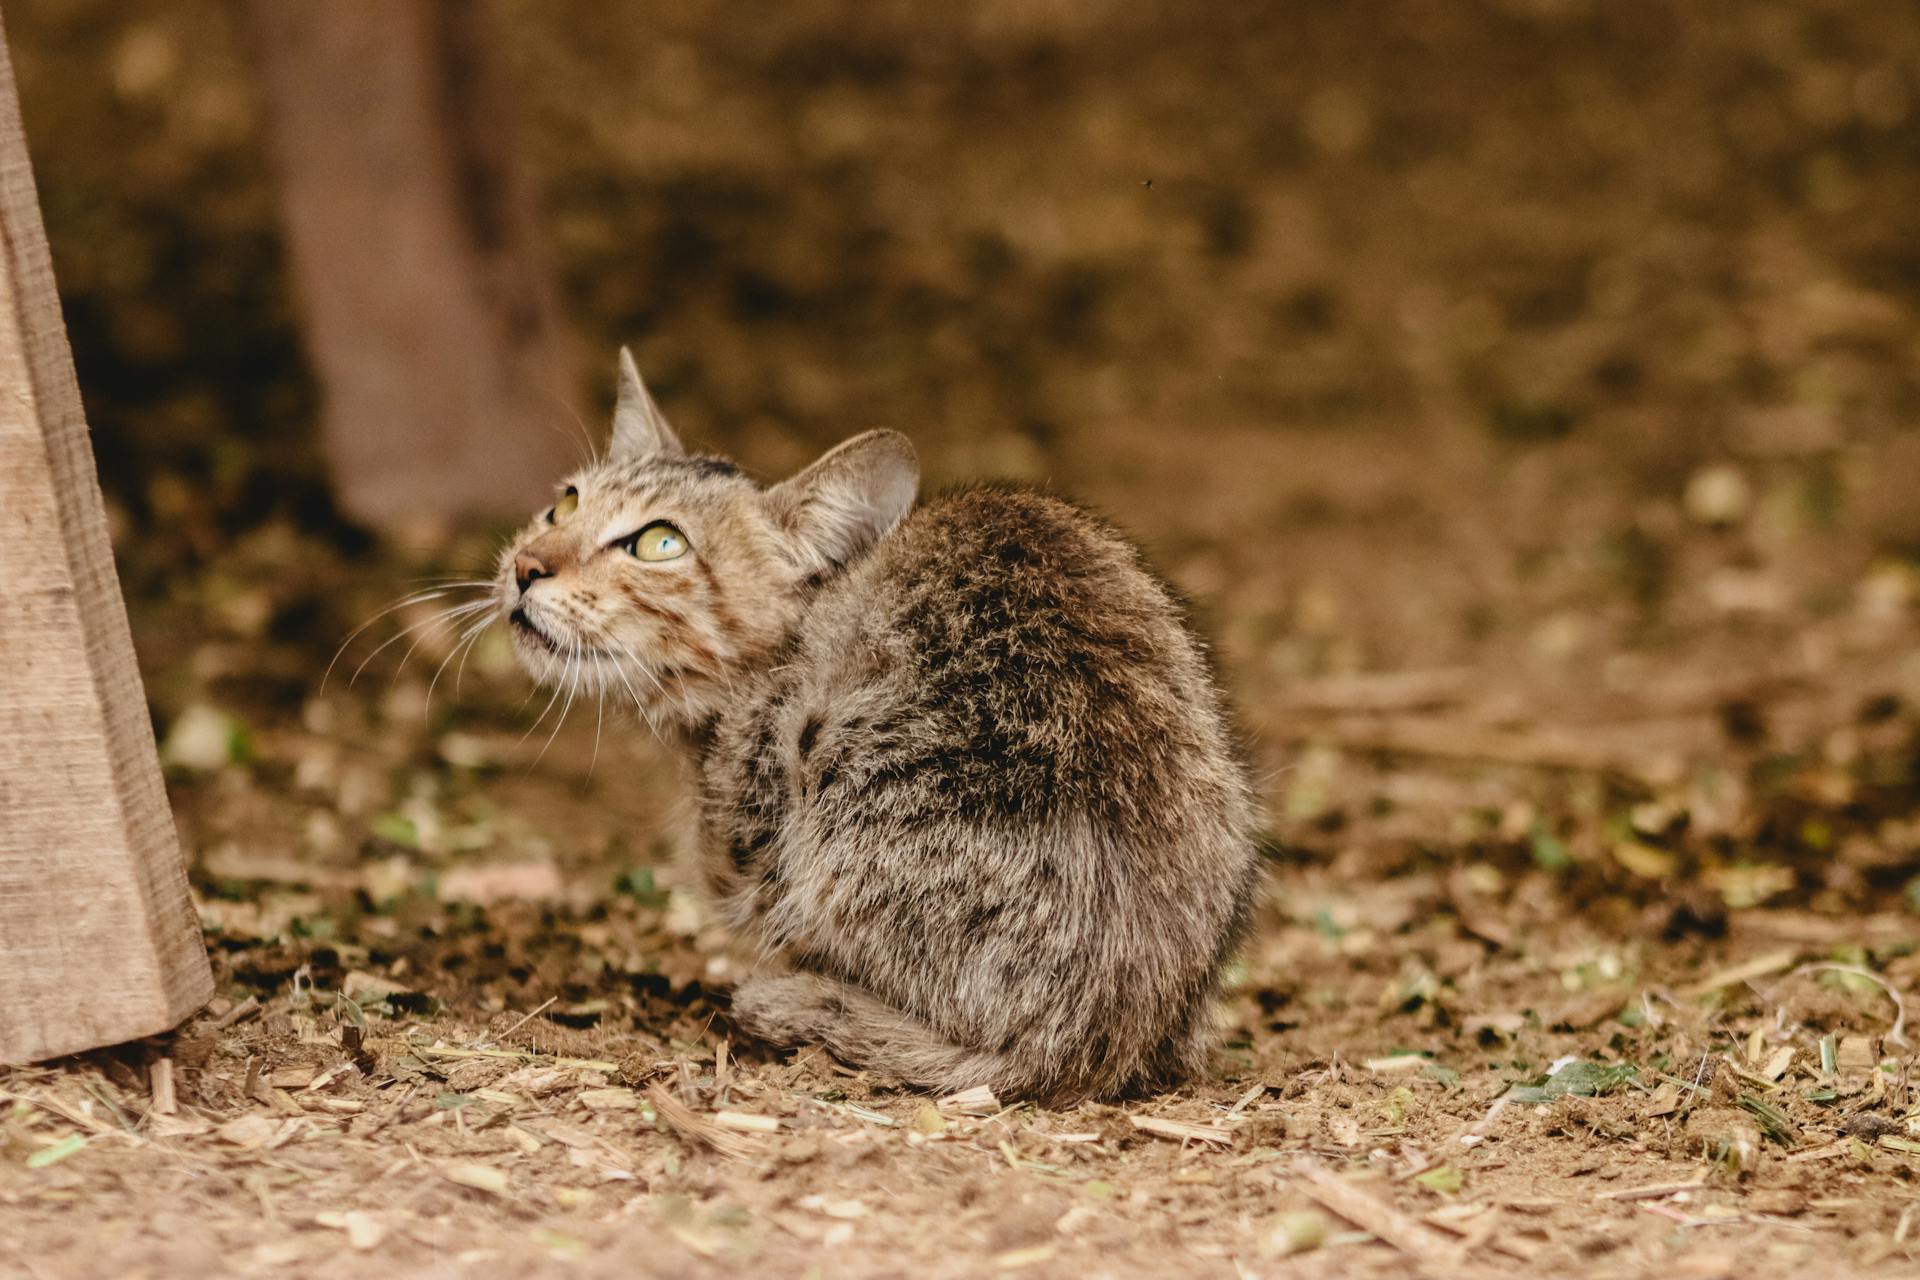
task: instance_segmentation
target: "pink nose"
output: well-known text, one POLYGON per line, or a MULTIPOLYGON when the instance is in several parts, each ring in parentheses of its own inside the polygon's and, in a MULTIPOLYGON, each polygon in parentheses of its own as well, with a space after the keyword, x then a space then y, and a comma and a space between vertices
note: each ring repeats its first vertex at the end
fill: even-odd
POLYGON ((515 557, 514 565, 516 585, 523 595, 533 582, 541 578, 553 576, 551 568, 538 557, 529 553, 523 552, 515 557))

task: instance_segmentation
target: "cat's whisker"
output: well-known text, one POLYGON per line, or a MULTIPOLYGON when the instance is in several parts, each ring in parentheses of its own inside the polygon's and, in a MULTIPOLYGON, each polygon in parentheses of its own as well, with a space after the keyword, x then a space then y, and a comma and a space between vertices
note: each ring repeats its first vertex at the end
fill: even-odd
MULTIPOLYGON (((467 624, 445 656, 437 666, 428 686, 423 708, 423 723, 428 718, 434 692, 447 667, 457 655, 463 655, 493 621, 493 617, 489 614, 467 624)), ((458 699, 458 680, 456 680, 455 698, 458 699)))
MULTIPOLYGON (((584 444, 585 460, 582 467, 591 468, 599 465, 600 459, 592 434, 573 406, 560 396, 550 390, 545 395, 566 413, 580 433, 580 439, 584 444)), ((543 425, 560 432, 571 444, 575 443, 573 437, 562 428, 543 418, 543 425)))
POLYGON ((444 598, 450 589, 444 586, 412 592, 378 611, 350 632, 336 651, 323 674, 319 689, 323 693, 332 671, 353 641, 377 621, 398 610, 414 605, 444 598))
POLYGON ((453 696, 458 701, 463 686, 464 670, 468 660, 476 648, 479 641, 485 634, 487 627, 487 619, 476 625, 471 637, 465 644, 464 651, 460 651, 460 656, 456 671, 456 677, 453 696))
POLYGON ((539 764, 556 739, 571 709, 578 691, 578 642, 570 642, 562 678, 566 688, 566 700, 548 738, 530 766, 529 772, 539 764))
MULTIPOLYGON (((614 665, 614 671, 632 699, 636 710, 651 729, 655 728, 655 723, 652 715, 627 676, 625 665, 614 665)), ((653 678, 629 645, 614 638, 603 629, 599 643, 616 648, 644 675, 653 678)), ((655 679, 656 686, 660 683, 655 679)))
MULTIPOLYGON (((470 602, 441 611, 430 621, 457 626, 476 612, 492 609, 492 600, 470 602)), ((423 628, 403 655, 390 678, 390 686, 396 682, 413 654, 428 637, 434 634, 432 628, 423 628)))
POLYGON ((601 743, 605 709, 605 690, 603 685, 596 693, 596 724, 593 751, 590 760, 587 777, 590 781, 596 766, 601 743))
MULTIPOLYGON (((533 723, 516 743, 516 751, 533 734, 544 721, 559 699, 561 690, 557 683, 553 689, 548 702, 533 723)), ((529 695, 528 702, 534 695, 529 695)))
MULTIPOLYGON (((426 619, 408 625, 373 650, 355 669, 347 684, 352 687, 366 668, 381 652, 423 628, 444 622, 454 609, 435 613, 426 619)), ((481 601, 455 607, 463 614, 470 611, 481 601)))

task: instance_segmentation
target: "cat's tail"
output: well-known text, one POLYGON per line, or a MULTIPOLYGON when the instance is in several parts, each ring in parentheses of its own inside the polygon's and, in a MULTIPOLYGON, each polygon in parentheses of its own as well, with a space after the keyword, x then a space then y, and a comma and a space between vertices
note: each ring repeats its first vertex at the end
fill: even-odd
POLYGON ((1086 1092, 1055 1079, 1043 1064, 957 1045, 920 1020, 894 1008, 860 988, 816 974, 800 972, 749 979, 736 988, 732 1001, 735 1020, 756 1036, 780 1046, 819 1042, 847 1063, 891 1074, 907 1084, 945 1094, 985 1085, 1001 1100, 1030 1099, 1046 1102, 1066 1101, 1086 1092))

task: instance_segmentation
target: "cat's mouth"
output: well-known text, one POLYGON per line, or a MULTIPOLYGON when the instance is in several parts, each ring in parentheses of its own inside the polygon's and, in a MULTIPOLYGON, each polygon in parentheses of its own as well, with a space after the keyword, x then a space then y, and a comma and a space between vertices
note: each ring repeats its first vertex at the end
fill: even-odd
POLYGON ((553 636, 531 617, 523 607, 516 607, 509 615, 509 623, 517 634, 544 652, 555 657, 579 662, 598 661, 614 661, 615 655, 602 649, 583 644, 565 642, 553 636))
POLYGON ((530 617, 524 608, 516 607, 509 616, 509 622, 517 633, 531 640, 549 653, 558 655, 561 649, 557 642, 543 631, 530 617))

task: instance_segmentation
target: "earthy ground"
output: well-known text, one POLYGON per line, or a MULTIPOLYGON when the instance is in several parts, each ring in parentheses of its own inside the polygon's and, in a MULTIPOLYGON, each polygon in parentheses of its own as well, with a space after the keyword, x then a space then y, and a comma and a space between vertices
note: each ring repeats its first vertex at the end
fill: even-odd
POLYGON ((732 6, 499 5, 556 263, 588 347, 633 339, 682 431, 772 474, 871 424, 910 431, 936 484, 987 474, 1050 482, 1097 504, 1148 543, 1216 639, 1269 807, 1270 891, 1225 1005, 1218 1073, 1173 1095, 1061 1112, 910 1094, 812 1053, 775 1054, 732 1035, 725 995, 738 970, 678 868, 685 823, 676 770, 615 707, 541 713, 492 637, 454 664, 425 601, 353 629, 429 576, 484 568, 490 531, 383 549, 332 517, 314 457, 251 92, 218 8, 8 0, 7 20, 142 657, 222 997, 173 1039, 0 1075, 0 1275, 1129 1275, 1896 1276, 1920 1267, 1920 1101, 1906 1016, 1920 979, 1920 238, 1920 19, 1906 3, 1615 5, 1556 0, 1212 7, 1164 4, 784 5, 745 24, 732 6))

